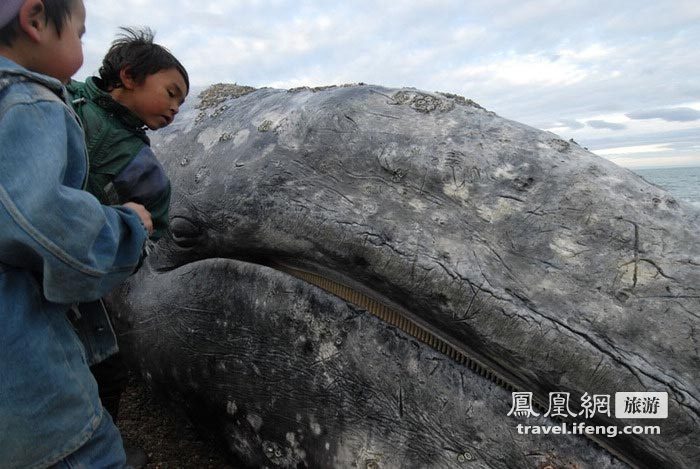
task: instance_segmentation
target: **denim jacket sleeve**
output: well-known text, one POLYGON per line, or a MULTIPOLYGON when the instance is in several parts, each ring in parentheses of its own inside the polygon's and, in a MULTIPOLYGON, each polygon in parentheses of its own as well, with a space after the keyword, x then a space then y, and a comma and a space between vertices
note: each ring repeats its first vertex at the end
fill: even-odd
POLYGON ((137 215, 128 208, 103 206, 90 194, 81 190, 87 169, 83 135, 73 116, 61 101, 20 102, 5 106, 0 115, 0 192, 0 263, 30 269, 42 284, 46 299, 55 303, 70 303, 97 300, 121 282, 137 266, 147 234, 137 215))

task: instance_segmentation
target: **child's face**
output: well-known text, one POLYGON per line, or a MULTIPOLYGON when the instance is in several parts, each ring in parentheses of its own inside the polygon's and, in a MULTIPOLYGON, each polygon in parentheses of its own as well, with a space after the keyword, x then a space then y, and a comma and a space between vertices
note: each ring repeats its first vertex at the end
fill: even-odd
POLYGON ((86 11, 82 0, 76 0, 70 15, 59 36, 54 25, 50 24, 47 32, 48 38, 41 52, 40 63, 34 68, 37 71, 56 78, 64 83, 68 82, 81 66, 83 62, 83 55, 81 38, 85 31, 85 25, 86 11))
POLYGON ((126 88, 130 88, 130 96, 122 103, 141 119, 152 131, 171 124, 185 98, 188 90, 183 77, 175 67, 159 71, 146 77, 142 84, 136 83, 124 84, 126 88))

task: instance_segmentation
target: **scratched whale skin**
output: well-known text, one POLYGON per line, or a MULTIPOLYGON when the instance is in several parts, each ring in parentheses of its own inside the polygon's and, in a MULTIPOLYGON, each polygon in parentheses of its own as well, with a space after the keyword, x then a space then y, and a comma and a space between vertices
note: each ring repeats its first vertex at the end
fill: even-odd
POLYGON ((243 467, 698 467, 700 463, 700 360, 697 342, 700 307, 700 211, 639 177, 555 135, 501 117, 458 95, 361 85, 285 90, 216 85, 191 98, 174 125, 155 134, 153 143, 172 182, 171 232, 156 244, 142 266, 108 301, 124 352, 153 387, 226 445, 234 462, 243 467), (617 392, 667 392, 668 419, 616 419, 614 397, 617 392), (518 432, 518 425, 572 427, 577 423, 620 430, 618 436, 518 432), (659 434, 621 434, 629 425, 658 425, 659 434), (591 396, 611 396, 610 409, 584 407, 591 396), (551 396, 568 397, 567 405, 552 412, 551 396), (529 409, 515 409, 528 397, 529 409))

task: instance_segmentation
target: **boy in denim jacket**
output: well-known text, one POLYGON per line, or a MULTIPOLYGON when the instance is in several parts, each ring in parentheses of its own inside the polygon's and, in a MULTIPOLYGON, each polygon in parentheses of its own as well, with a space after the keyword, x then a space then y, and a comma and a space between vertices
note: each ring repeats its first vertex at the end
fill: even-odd
MULTIPOLYGON (((0 5, 0 458, 2 467, 124 467, 125 459, 120 435, 99 401, 97 387, 87 364, 89 357, 68 316, 74 303, 98 300, 130 275, 137 265, 152 222, 149 212, 141 204, 130 202, 114 207, 104 206, 84 189, 88 167, 83 133, 75 115, 65 101, 65 84, 82 64, 81 36, 84 32, 85 8, 82 0, 4 0, 0 5)), ((97 353, 114 347, 116 337, 108 330, 92 329, 91 341, 97 353)), ((81 319, 99 323, 100 318, 85 317, 81 319)))
MULTIPOLYGON (((103 60, 98 76, 89 77, 84 83, 73 81, 66 87, 72 95, 71 101, 84 126, 90 168, 87 189, 104 204, 118 204, 133 200, 144 205, 153 217, 154 231, 150 238, 157 241, 167 229, 171 189, 169 180, 150 147, 145 128, 155 130, 170 125, 189 91, 189 79, 185 68, 167 49, 153 42, 153 34, 148 28, 140 31, 123 28, 124 34, 115 40, 103 60)), ((98 383, 100 399, 116 424, 120 399, 127 383, 127 369, 119 352, 98 363, 103 357, 96 357, 91 369, 98 383)), ((145 454, 127 444, 127 458, 130 463, 145 462, 145 454)), ((80 310, 104 309, 100 301, 95 303, 80 305, 80 310)))

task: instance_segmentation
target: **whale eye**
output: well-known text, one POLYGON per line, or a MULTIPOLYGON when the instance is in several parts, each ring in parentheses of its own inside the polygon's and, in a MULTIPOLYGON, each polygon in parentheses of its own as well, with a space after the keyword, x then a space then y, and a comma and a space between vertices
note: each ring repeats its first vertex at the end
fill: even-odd
POLYGON ((172 217, 170 224, 170 228, 173 239, 176 243, 178 245, 182 247, 191 247, 197 244, 198 241, 202 234, 202 229, 189 219, 182 217, 172 217))

